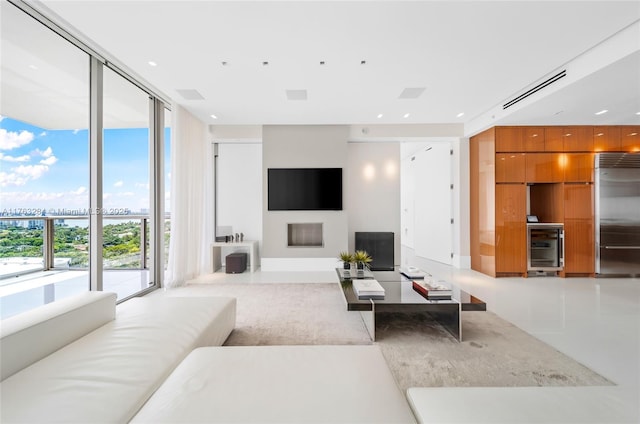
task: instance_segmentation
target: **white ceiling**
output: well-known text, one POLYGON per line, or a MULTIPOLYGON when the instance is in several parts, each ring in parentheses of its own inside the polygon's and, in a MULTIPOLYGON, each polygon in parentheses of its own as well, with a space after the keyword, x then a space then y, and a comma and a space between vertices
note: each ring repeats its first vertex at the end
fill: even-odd
MULTIPOLYGON (((268 1, 88 1, 42 0, 42 4, 112 58, 209 124, 233 125, 288 124, 343 124, 466 123, 525 90, 532 84, 640 19, 640 1, 465 1, 356 2, 268 1), (398 99, 404 89, 425 87, 417 99, 398 99), (195 89, 203 96, 202 100, 185 100, 176 90, 195 89), (307 90, 307 100, 287 100, 287 90, 307 90)), ((504 117, 499 124, 640 124, 640 54, 636 53, 607 67, 554 94, 504 117), (594 111, 609 109, 607 114, 594 118, 594 111)), ((640 39, 634 49, 640 51, 640 39)))

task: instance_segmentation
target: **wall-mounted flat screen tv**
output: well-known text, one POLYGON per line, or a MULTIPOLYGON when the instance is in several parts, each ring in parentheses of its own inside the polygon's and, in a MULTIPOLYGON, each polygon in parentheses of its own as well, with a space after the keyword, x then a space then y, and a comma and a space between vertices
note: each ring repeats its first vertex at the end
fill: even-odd
POLYGON ((268 168, 268 210, 272 211, 285 210, 342 210, 342 168, 268 168))

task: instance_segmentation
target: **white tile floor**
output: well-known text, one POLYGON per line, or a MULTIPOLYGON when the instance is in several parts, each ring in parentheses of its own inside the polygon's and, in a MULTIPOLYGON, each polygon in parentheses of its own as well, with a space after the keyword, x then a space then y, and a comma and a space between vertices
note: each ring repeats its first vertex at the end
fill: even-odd
MULTIPOLYGON (((530 409, 533 402, 541 408, 554 408, 553 422, 640 422, 640 278, 568 278, 544 277, 495 279, 470 270, 462 270, 434 262, 425 261, 419 265, 435 278, 451 281, 487 302, 488 309, 614 382, 617 386, 593 387, 583 390, 554 390, 551 397, 545 392, 534 400, 531 392, 523 392, 522 396, 510 394, 500 415, 507 423, 509 415, 515 420, 519 411, 530 409), (573 408, 558 409, 558 404, 573 405, 588 402, 595 399, 597 404, 583 404, 584 410, 579 413, 573 408), (598 404, 597 399, 607 400, 598 404)), ((259 272, 254 273, 228 274, 221 272, 204 276, 191 282, 197 284, 221 282, 256 283, 285 282, 336 282, 335 272, 259 272)), ((491 416, 478 420, 478 410, 459 408, 452 414, 445 410, 449 407, 443 398, 441 414, 436 416, 443 422, 491 422, 491 416)), ((454 392, 455 400, 460 406, 477 398, 477 394, 471 390, 454 392)), ((530 421, 520 413, 517 422, 545 422, 543 412, 536 420, 532 415, 530 421)))

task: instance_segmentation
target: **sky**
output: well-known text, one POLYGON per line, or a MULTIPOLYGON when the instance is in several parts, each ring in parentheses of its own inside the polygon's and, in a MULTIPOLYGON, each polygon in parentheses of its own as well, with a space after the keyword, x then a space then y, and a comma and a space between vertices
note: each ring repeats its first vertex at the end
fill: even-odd
MULTIPOLYGON (((19 214, 43 210, 64 210, 68 215, 89 208, 89 155, 88 130, 47 130, 0 115, 0 213, 19 214)), ((127 210, 135 213, 149 208, 148 128, 135 128, 131 129, 106 129, 104 133, 103 156, 103 206, 107 213, 117 214, 127 210)), ((165 175, 169 176, 170 160, 165 157, 165 175)), ((167 208, 168 202, 169 181, 165 177, 167 208)), ((169 129, 165 135, 169 141, 169 129)))

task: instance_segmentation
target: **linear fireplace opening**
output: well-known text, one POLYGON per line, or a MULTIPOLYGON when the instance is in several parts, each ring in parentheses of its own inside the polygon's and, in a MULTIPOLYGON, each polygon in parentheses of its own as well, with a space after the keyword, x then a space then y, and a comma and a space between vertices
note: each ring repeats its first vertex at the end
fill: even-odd
POLYGON ((287 247, 323 247, 323 223, 289 223, 287 226, 288 236, 287 238, 288 242, 287 247))

